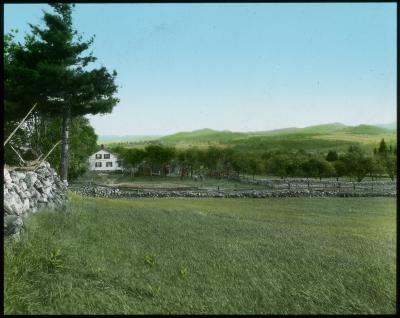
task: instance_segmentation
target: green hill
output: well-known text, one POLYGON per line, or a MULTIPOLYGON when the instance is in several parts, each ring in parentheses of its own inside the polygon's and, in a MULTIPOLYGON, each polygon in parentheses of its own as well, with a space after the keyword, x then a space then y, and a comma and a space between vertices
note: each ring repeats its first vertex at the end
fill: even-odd
POLYGON ((160 138, 159 141, 164 144, 181 146, 213 144, 224 146, 228 145, 234 147, 239 150, 246 151, 285 150, 290 149, 295 151, 301 149, 309 151, 326 151, 331 149, 335 149, 340 151, 346 149, 351 145, 360 144, 362 147, 370 149, 376 146, 383 137, 390 144, 396 143, 396 132, 385 128, 369 125, 347 126, 341 123, 331 123, 300 128, 293 127, 268 131, 244 132, 220 131, 209 129, 203 129, 190 132, 182 132, 160 138))
POLYGON ((116 135, 98 135, 98 144, 120 143, 129 142, 137 142, 148 141, 158 139, 162 136, 158 135, 122 135, 124 136, 116 135))
POLYGON ((246 133, 226 131, 218 131, 206 128, 207 129, 202 129, 189 132, 181 132, 171 135, 160 138, 160 141, 167 143, 205 143, 209 142, 220 143, 224 143, 229 142, 236 138, 246 137, 246 133))
POLYGON ((270 135, 268 136, 277 135, 300 134, 326 134, 336 132, 341 130, 347 127, 346 125, 339 123, 333 123, 329 124, 326 124, 310 126, 303 128, 297 128, 293 127, 287 128, 268 131, 262 132, 249 133, 247 134, 255 136, 270 135))
POLYGON ((394 122, 385 124, 381 124, 375 125, 375 126, 388 129, 391 130, 392 130, 396 131, 397 129, 397 123, 396 121, 394 122))
POLYGON ((344 132, 352 134, 360 134, 364 135, 366 134, 373 135, 390 133, 393 131, 385 128, 369 125, 357 125, 359 126, 351 127, 347 127, 342 130, 342 132, 344 132))

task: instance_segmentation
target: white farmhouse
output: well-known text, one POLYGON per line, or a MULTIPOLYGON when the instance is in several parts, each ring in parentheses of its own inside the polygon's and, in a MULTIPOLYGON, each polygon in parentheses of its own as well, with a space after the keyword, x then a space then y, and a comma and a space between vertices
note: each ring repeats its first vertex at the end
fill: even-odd
POLYGON ((89 157, 89 170, 94 171, 121 171, 123 168, 121 162, 118 157, 110 152, 103 149, 102 149, 97 152, 93 154, 89 157))

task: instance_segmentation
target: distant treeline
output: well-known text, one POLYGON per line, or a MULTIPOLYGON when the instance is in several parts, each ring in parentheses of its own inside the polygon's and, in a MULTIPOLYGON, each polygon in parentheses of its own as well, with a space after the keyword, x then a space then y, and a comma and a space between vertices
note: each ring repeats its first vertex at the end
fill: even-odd
POLYGON ((380 176, 388 176, 393 180, 397 173, 396 147, 388 146, 383 138, 378 146, 370 154, 358 146, 351 145, 345 152, 341 153, 331 150, 326 153, 312 153, 301 150, 294 152, 280 150, 259 152, 241 152, 229 147, 225 148, 210 146, 204 150, 195 147, 183 150, 179 150, 174 147, 157 144, 148 145, 143 149, 116 146, 111 150, 119 155, 123 161, 124 167, 134 175, 134 173, 151 174, 155 171, 160 171, 161 175, 168 175, 172 170, 179 171, 181 178, 195 174, 202 174, 221 178, 238 176, 242 174, 253 175, 270 175, 282 177, 331 178, 349 177, 361 181, 367 176, 372 178, 380 176))

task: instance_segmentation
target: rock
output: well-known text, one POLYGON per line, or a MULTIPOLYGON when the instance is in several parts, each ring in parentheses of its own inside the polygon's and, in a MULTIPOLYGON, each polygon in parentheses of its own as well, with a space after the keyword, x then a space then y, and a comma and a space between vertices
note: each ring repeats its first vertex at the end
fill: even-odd
POLYGON ((14 183, 12 187, 12 188, 14 191, 15 192, 19 194, 22 190, 21 189, 18 184, 14 183))
POLYGON ((47 203, 48 201, 47 196, 42 196, 42 197, 38 199, 38 203, 47 203))
POLYGON ((28 211, 30 207, 30 202, 28 198, 26 198, 23 202, 23 211, 28 211))
POLYGON ((42 189, 43 187, 43 186, 39 179, 37 179, 34 184, 34 187, 37 189, 42 189))
POLYGON ((37 174, 33 172, 30 171, 26 173, 24 180, 27 186, 27 187, 32 188, 35 183, 37 179, 37 174))
POLYGON ((6 235, 19 234, 23 231, 23 223, 22 218, 16 215, 7 215, 5 216, 4 217, 4 232, 6 235))
POLYGON ((3 187, 4 199, 4 204, 5 226, 7 226, 7 233, 17 232, 18 234, 23 225, 23 219, 31 213, 35 213, 37 210, 45 207, 54 209, 65 210, 67 197, 65 192, 66 186, 60 181, 55 172, 46 161, 36 171, 20 172, 15 170, 10 172, 4 167, 4 183, 3 187))
POLYGON ((27 185, 24 181, 20 181, 20 187, 23 191, 27 190, 27 185))
POLYGON ((2 169, 4 170, 4 183, 6 184, 10 184, 12 183, 12 179, 9 172, 6 168, 2 169))
POLYGON ((17 193, 21 199, 23 201, 26 197, 27 199, 27 196, 25 192, 23 191, 19 191, 21 192, 17 193))
POLYGON ((22 212, 23 204, 18 194, 14 192, 10 192, 12 193, 5 193, 4 196, 4 206, 5 214, 19 214, 22 212))

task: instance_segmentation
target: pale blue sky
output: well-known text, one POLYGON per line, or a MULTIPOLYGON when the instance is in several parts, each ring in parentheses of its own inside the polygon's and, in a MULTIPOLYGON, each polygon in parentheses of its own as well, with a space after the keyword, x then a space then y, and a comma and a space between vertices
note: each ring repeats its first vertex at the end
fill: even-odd
MULTIPOLYGON (((118 95, 121 101, 111 114, 89 117, 98 134, 164 134, 206 128, 237 131, 268 130, 294 126, 299 127, 340 121, 347 125, 388 123, 396 120, 396 7, 395 3, 333 4, 299 4, 77 4, 74 13, 74 26, 87 37, 97 35, 92 50, 100 63, 118 72, 117 84, 121 86, 118 95)), ((27 22, 37 24, 42 16, 41 9, 51 9, 45 4, 5 4, 5 32, 17 27, 22 34, 29 29, 27 22)))

